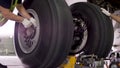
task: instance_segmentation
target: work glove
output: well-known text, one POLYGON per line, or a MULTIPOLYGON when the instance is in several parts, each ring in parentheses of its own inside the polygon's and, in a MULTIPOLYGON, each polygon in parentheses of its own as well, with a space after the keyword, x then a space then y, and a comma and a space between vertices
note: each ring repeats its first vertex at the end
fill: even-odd
POLYGON ((101 8, 102 11, 105 15, 110 16, 112 14, 106 10, 107 9, 101 8))
POLYGON ((29 20, 34 26, 35 27, 37 27, 36 21, 32 16, 29 20))
POLYGON ((32 26, 31 20, 30 22, 27 18, 23 18, 25 19, 22 21, 23 26, 26 28, 28 28, 32 26))

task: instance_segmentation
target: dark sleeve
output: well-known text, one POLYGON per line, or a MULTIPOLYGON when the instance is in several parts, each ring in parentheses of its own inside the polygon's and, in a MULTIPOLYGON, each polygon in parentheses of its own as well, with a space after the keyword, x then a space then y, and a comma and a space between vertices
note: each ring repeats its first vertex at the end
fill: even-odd
POLYGON ((18 0, 18 4, 21 4, 22 2, 22 0, 18 0))
POLYGON ((11 5, 11 0, 0 0, 0 6, 4 7, 5 8, 9 9, 11 5))

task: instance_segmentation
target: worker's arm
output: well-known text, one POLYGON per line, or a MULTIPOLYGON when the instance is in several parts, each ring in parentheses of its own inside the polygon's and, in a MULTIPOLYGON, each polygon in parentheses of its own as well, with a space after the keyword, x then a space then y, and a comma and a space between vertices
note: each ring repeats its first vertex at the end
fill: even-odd
POLYGON ((32 18, 31 17, 26 10, 22 4, 17 4, 17 6, 16 7, 20 14, 24 17, 28 19, 32 18))
POLYGON ((30 21, 27 19, 23 17, 13 14, 10 10, 5 8, 1 6, 0 7, 0 12, 4 18, 12 20, 23 24, 25 28, 29 28, 32 24, 31 21, 30 21))
POLYGON ((17 6, 16 7, 20 14, 25 18, 29 19, 32 24, 36 27, 37 27, 36 20, 28 14, 28 13, 24 7, 23 4, 17 4, 17 6))
POLYGON ((24 18, 20 16, 18 16, 14 14, 8 9, 4 8, 5 7, 0 6, 0 12, 2 13, 3 17, 5 17, 7 19, 13 20, 17 22, 21 22, 20 23, 22 22, 24 18))
POLYGON ((111 17, 113 19, 119 23, 120 23, 120 16, 118 16, 114 14, 112 14, 103 8, 101 8, 102 12, 106 15, 111 17))
POLYGON ((114 15, 116 14, 111 14, 110 17, 119 23, 120 23, 120 16, 114 15))

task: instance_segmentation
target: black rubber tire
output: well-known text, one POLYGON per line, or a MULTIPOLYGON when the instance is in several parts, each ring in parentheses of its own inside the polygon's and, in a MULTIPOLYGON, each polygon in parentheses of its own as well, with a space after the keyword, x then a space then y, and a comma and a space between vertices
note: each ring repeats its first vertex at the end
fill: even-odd
MULTIPOLYGON (((76 3, 72 5, 71 4, 71 9, 73 17, 79 17, 83 19, 83 21, 84 19, 87 25, 88 34, 88 38, 85 46, 80 52, 83 51, 86 52, 84 53, 88 55, 90 54, 94 54, 98 56, 100 58, 105 58, 108 54, 112 46, 113 38, 113 29, 111 21, 107 16, 103 15, 103 14, 100 9, 101 8, 93 4, 89 3, 79 2, 80 3, 76 3)), ((72 54, 77 54, 75 53, 74 53, 72 54)))
MULTIPOLYGON (((99 49, 98 49, 95 51, 99 53, 99 57, 102 57, 104 58, 109 55, 107 54, 110 52, 113 42, 114 32, 113 28, 112 21, 109 17, 103 14, 100 16, 103 16, 104 21, 106 25, 105 26, 105 37, 104 42, 105 40, 104 44, 105 42, 104 48, 106 49, 101 50, 103 47, 104 46, 100 46, 99 49), (97 51, 98 50, 100 51, 97 51), (100 55, 101 55, 102 56, 100 56, 100 55)), ((100 7, 99 7, 95 5, 93 6, 97 8, 95 9, 100 13, 102 13, 100 7)))
POLYGON ((22 61, 24 64, 29 66, 29 68, 55 68, 57 67, 64 61, 68 54, 70 50, 72 42, 73 30, 73 26, 72 15, 69 9, 69 8, 64 0, 25 0, 24 5, 26 9, 32 9, 36 11, 39 17, 40 25, 40 29, 39 42, 37 42, 37 45, 34 50, 30 53, 25 53, 21 50, 18 37, 19 29, 19 28, 21 29, 23 28, 19 26, 22 24, 16 23, 15 26, 15 36, 14 41, 15 39, 15 45, 16 51, 19 57, 22 61))

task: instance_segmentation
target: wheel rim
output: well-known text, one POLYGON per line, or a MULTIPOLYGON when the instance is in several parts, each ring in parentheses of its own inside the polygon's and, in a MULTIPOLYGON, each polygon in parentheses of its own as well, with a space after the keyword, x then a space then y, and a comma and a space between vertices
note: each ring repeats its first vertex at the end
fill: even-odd
POLYGON ((36 22, 37 24, 37 28, 36 28, 33 26, 27 29, 25 29, 21 23, 18 27, 19 32, 18 30, 18 40, 20 41, 18 41, 20 45, 21 50, 25 53, 31 53, 36 47, 38 42, 39 42, 38 38, 39 40, 40 29, 40 25, 38 16, 36 12, 32 9, 29 9, 27 10, 30 15, 34 18, 35 18, 37 22, 36 22))
POLYGON ((88 34, 87 25, 85 19, 78 17, 79 18, 74 18, 73 22, 74 20, 74 37, 73 35, 74 42, 71 52, 75 53, 79 52, 84 48, 88 38, 88 34))

